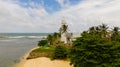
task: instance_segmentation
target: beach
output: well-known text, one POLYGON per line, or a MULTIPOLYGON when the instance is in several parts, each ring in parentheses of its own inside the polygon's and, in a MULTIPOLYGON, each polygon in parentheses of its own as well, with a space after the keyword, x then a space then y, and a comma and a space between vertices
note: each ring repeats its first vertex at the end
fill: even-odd
POLYGON ((69 61, 61 60, 52 60, 49 58, 45 57, 41 57, 33 59, 29 59, 29 60, 26 59, 29 55, 30 52, 35 49, 39 47, 36 47, 32 49, 27 53, 25 54, 21 60, 21 62, 14 67, 74 67, 72 66, 71 66, 69 61))
POLYGON ((70 62, 62 60, 53 60, 53 61, 48 58, 44 57, 41 57, 39 58, 27 60, 22 64, 18 67, 73 67, 71 66, 70 66, 69 62, 70 64, 70 62))
POLYGON ((34 48, 33 48, 26 53, 22 58, 21 56, 20 63, 16 64, 15 67, 23 67, 23 66, 27 60, 27 58, 29 55, 29 54, 31 51, 36 49, 40 47, 36 47, 34 48))

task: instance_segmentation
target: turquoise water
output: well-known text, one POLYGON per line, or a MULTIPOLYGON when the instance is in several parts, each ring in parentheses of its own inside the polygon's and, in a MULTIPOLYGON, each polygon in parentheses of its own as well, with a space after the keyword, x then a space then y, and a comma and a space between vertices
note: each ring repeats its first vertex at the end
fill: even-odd
POLYGON ((49 34, 47 33, 0 33, 0 67, 13 67, 17 62, 18 64, 22 56, 26 53, 31 49, 37 46, 38 41, 39 41, 45 36, 49 34))

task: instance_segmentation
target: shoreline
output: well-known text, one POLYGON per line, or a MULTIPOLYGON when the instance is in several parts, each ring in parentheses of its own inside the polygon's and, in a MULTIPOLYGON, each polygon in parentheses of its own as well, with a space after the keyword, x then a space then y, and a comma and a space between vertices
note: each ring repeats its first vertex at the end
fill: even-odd
POLYGON ((29 51, 22 57, 21 58, 19 63, 14 66, 17 67, 74 67, 70 65, 70 61, 60 60, 51 60, 50 58, 46 57, 40 57, 32 59, 27 60, 27 58, 32 50, 34 50, 38 48, 39 48, 41 47, 37 47, 33 48, 29 51))
POLYGON ((29 57, 30 52, 40 47, 37 47, 39 46, 35 47, 30 50, 26 53, 20 58, 20 62, 14 65, 16 66, 13 67, 23 67, 23 66, 27 60, 28 55, 29 57))

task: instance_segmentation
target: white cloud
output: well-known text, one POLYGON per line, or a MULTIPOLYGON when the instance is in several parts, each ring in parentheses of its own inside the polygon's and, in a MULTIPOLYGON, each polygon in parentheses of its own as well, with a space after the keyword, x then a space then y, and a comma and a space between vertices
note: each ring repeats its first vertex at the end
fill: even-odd
POLYGON ((69 25, 71 25, 72 32, 73 31, 82 31, 88 29, 88 27, 95 25, 98 25, 104 23, 108 24, 110 26, 120 26, 120 21, 119 19, 120 15, 119 11, 120 13, 120 7, 119 9, 120 4, 120 0, 85 0, 87 1, 83 1, 79 4, 74 6, 70 6, 69 8, 65 10, 65 9, 57 13, 56 12, 56 16, 60 15, 61 17, 64 16, 65 16, 67 21, 69 25))
MULTIPOLYGON (((10 2, 12 1, 0 1, 0 32, 35 32, 39 31, 40 33, 40 30, 44 30, 40 28, 45 25, 44 24, 44 23, 40 21, 42 20, 44 20, 42 19, 48 15, 48 14, 45 10, 44 8, 33 9, 31 8, 24 8, 19 5, 16 3, 10 2)), ((34 7, 34 4, 33 5, 34 7)))
MULTIPOLYGON (((22 7, 17 3, 13 3, 13 1, 7 1, 1 0, 0 3, 0 32, 51 32, 58 31, 59 28, 61 23, 61 20, 64 16, 69 26, 70 30, 70 31, 75 32, 81 32, 79 31, 87 30, 90 26, 97 25, 102 24, 100 23, 105 23, 109 25, 110 26, 120 26, 120 19, 119 21, 120 15, 120 7, 119 9, 120 4, 120 0, 87 0, 83 1, 78 4, 73 6, 74 5, 69 5, 66 9, 64 8, 62 10, 54 13, 55 14, 48 14, 44 8, 45 7, 40 6, 41 5, 31 4, 34 6, 39 6, 41 7, 37 9, 30 8, 26 8, 22 7)), ((63 2, 63 0, 57 0, 62 6, 63 2)), ((63 4, 63 7, 65 6, 63 4)))
POLYGON ((62 8, 64 5, 64 0, 56 0, 61 6, 62 8))
POLYGON ((70 5, 70 0, 56 0, 60 5, 63 9, 64 7, 64 9, 69 7, 70 5))

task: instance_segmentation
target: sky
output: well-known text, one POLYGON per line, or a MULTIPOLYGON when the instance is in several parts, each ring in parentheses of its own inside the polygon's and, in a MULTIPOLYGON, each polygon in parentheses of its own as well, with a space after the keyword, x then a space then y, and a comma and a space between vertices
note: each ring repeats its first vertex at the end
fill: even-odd
POLYGON ((103 23, 108 25, 109 27, 113 27, 117 26, 120 27, 120 0, 0 0, 0 33, 45 33, 58 32, 59 29, 61 25, 61 20, 64 18, 69 27, 69 32, 81 32, 85 30, 88 30, 89 27, 99 25, 103 23))

